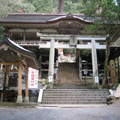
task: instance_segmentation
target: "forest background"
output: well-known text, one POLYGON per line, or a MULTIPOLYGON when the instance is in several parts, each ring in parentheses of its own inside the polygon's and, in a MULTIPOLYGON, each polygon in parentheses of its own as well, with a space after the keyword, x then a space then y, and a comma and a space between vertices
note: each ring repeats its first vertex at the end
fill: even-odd
MULTIPOLYGON (((58 4, 59 0, 3 0, 5 1, 1 0, 0 1, 0 19, 4 18, 7 14, 8 13, 14 13, 21 12, 20 9, 21 9, 23 13, 57 13, 58 11, 58 4)), ((83 7, 82 0, 64 0, 64 13, 81 13, 83 11, 83 7)))

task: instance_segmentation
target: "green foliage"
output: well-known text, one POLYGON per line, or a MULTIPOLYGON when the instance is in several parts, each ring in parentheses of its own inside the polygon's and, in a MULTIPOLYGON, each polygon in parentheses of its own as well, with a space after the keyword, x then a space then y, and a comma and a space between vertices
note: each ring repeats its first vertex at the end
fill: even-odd
MULTIPOLYGON (((52 12, 57 13, 58 11, 58 4, 59 0, 43 0, 45 1, 41 0, 33 0, 35 1, 31 0, 24 0, 24 3, 29 3, 33 5, 36 9, 35 12, 44 13, 51 13, 52 12)), ((64 0, 64 12, 67 13, 80 13, 83 9, 82 0, 64 0)))
MULTIPOLYGON (((24 3, 28 3, 32 4, 35 8, 35 10, 34 8, 35 12, 42 13, 51 13, 53 9, 53 0, 43 0, 45 1, 41 0, 24 0, 24 3)), ((33 10, 32 12, 34 12, 33 10)))
POLYGON ((84 8, 85 6, 84 13, 86 17, 90 17, 94 19, 94 23, 95 23, 92 27, 91 25, 91 29, 96 30, 94 29, 101 30, 99 29, 105 30, 106 34, 112 34, 116 31, 113 31, 117 28, 116 27, 118 28, 118 25, 120 17, 120 5, 117 6, 113 1, 114 0, 84 0, 83 2, 84 8))
POLYGON ((22 6, 23 11, 26 13, 33 13, 37 10, 36 9, 33 5, 34 4, 28 3, 24 3, 22 6))
POLYGON ((4 28, 5 27, 0 26, 0 40, 3 38, 4 28))
MULTIPOLYGON (((15 12, 19 12, 19 10, 20 6, 23 10, 23 12, 28 13, 36 13, 34 12, 41 13, 50 13, 52 12, 57 13, 58 11, 58 4, 59 0, 23 0, 23 1, 22 5, 19 1, 20 0, 0 0, 0 18, 4 18, 8 12, 10 13, 15 12)), ((83 11, 83 7, 82 0, 64 0, 64 12, 67 13, 79 13, 83 11)))
POLYGON ((0 0, 0 19, 4 18, 7 14, 9 12, 10 13, 14 12, 18 12, 20 7, 18 0, 0 0))
POLYGON ((75 55, 76 50, 74 49, 63 49, 64 56, 65 55, 70 54, 73 58, 75 55))
POLYGON ((85 49, 81 50, 82 57, 83 56, 87 56, 85 57, 89 56, 90 53, 91 55, 91 50, 87 49, 85 49))
POLYGON ((83 8, 82 1, 80 0, 70 0, 72 1, 68 0, 65 0, 64 3, 64 12, 69 13, 80 13, 81 12, 83 8))

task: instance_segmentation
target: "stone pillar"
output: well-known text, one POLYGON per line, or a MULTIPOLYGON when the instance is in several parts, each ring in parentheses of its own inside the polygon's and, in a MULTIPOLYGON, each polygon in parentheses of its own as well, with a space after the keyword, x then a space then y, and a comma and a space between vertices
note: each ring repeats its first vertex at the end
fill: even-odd
POLYGON ((28 68, 26 66, 25 71, 25 102, 29 102, 29 98, 28 89, 28 68))
POLYGON ((96 43, 94 39, 91 41, 92 49, 92 62, 93 76, 94 82, 95 84, 99 84, 98 71, 97 57, 96 47, 95 43, 96 43))
POLYGON ((19 61, 19 65, 18 78, 18 90, 17 103, 22 103, 22 74, 23 64, 21 60, 19 61))
POLYGON ((54 78, 53 79, 54 75, 54 64, 55 50, 55 41, 53 37, 51 40, 50 50, 49 57, 49 69, 48 78, 49 86, 52 90, 53 86, 53 84, 54 80, 53 82, 54 78))
POLYGON ((109 64, 110 66, 110 83, 114 84, 115 82, 116 84, 116 74, 115 65, 115 61, 114 60, 110 60, 109 64))

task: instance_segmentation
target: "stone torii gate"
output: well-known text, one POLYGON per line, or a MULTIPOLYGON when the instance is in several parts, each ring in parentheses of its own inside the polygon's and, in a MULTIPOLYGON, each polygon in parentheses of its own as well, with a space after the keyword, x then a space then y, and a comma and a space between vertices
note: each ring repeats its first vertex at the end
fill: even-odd
POLYGON ((100 41, 104 42, 105 41, 107 36, 93 36, 95 37, 90 36, 74 35, 49 35, 37 33, 37 36, 40 37, 40 40, 46 40, 50 42, 45 43, 41 43, 39 44, 39 48, 50 48, 49 61, 49 71, 48 76, 50 79, 49 83, 53 83, 54 66, 54 60, 55 48, 59 48, 70 49, 74 48, 79 49, 91 49, 92 55, 92 62, 93 76, 94 82, 95 84, 99 84, 98 72, 98 68, 97 57, 96 49, 106 49, 106 45, 100 45, 99 42, 100 41), (69 41, 69 44, 58 44, 58 41, 62 41, 64 42, 69 41), (84 41, 88 43, 86 44, 78 44, 78 41, 84 41))

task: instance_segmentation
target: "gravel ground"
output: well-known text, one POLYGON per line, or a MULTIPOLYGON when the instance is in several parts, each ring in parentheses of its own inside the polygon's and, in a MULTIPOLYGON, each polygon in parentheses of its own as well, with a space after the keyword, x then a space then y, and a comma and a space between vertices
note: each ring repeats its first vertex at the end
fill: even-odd
POLYGON ((37 106, 36 108, 26 108, 18 107, 20 108, 2 107, 0 109, 0 120, 120 120, 120 99, 113 104, 108 106, 97 106, 91 107, 91 106, 75 108, 69 108, 51 107, 41 107, 37 106))

